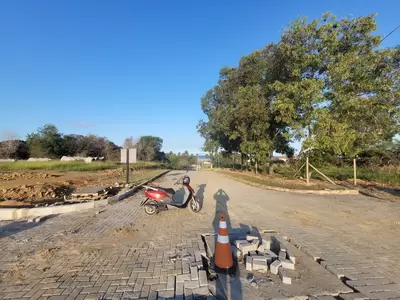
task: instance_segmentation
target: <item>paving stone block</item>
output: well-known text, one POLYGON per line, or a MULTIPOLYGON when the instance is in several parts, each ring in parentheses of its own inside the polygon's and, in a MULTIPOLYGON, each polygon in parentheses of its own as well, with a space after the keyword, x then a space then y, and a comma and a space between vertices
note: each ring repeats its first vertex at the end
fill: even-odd
POLYGON ((276 253, 275 253, 271 250, 268 249, 264 251, 265 256, 266 255, 269 255, 272 259, 273 261, 277 259, 278 257, 276 253))
POLYGON ((76 298, 80 293, 83 288, 76 288, 68 295, 67 300, 71 300, 76 298))
POLYGON ((191 280, 191 278, 190 274, 183 274, 176 276, 176 282, 183 283, 185 281, 191 280))
POLYGON ((272 274, 277 275, 282 264, 281 261, 277 260, 274 261, 274 262, 270 264, 270 270, 272 274))
POLYGON ((338 296, 344 300, 368 300, 369 298, 361 293, 359 293, 355 292, 357 293, 341 294, 338 296))
POLYGON ((246 270, 248 271, 252 271, 253 258, 250 256, 246 256, 246 270))
POLYGON ((282 268, 292 270, 296 269, 295 268, 295 266, 293 262, 287 259, 280 259, 280 260, 282 264, 282 268))
POLYGON ((288 270, 282 269, 284 268, 279 268, 278 272, 279 276, 284 284, 292 284, 292 277, 290 275, 287 271, 288 270))
POLYGON ((373 292, 370 294, 372 299, 387 300, 391 300, 391 299, 395 300, 400 299, 400 291, 384 291, 380 292, 373 292))
POLYGON ((149 295, 148 300, 157 300, 158 295, 157 291, 151 291, 149 295))
POLYGON ((100 288, 101 287, 86 287, 85 289, 84 287, 80 293, 83 294, 91 294, 99 292, 100 288))
POLYGON ((191 280, 198 280, 198 268, 194 266, 190 268, 191 280))
POLYGON ((268 265, 266 259, 262 260, 255 260, 253 257, 253 262, 252 267, 253 271, 259 271, 264 272, 268 271, 268 265))
POLYGON ((257 256, 257 252, 255 251, 249 251, 248 254, 249 255, 253 257, 253 256, 257 256))
POLYGON ((175 276, 168 276, 167 281, 167 290, 174 290, 175 288, 175 276))
POLYGON ((248 234, 246 235, 246 239, 248 242, 252 242, 252 241, 257 239, 258 241, 259 237, 253 234, 248 234))
POLYGON ((185 300, 193 300, 193 294, 191 289, 186 289, 185 287, 184 292, 184 294, 185 300))
POLYGON ((167 271, 167 276, 174 276, 182 274, 182 269, 171 269, 167 271))
POLYGON ((174 296, 174 291, 159 291, 158 294, 158 299, 161 300, 165 300, 169 298, 173 298, 174 296))
POLYGON ((245 244, 239 244, 239 250, 243 253, 247 253, 251 251, 256 251, 258 247, 259 246, 249 243, 245 244))
POLYGON ((38 300, 43 294, 44 292, 45 294, 45 290, 37 290, 30 298, 30 300, 38 300))
POLYGON ((84 299, 87 300, 98 300, 98 298, 97 294, 87 294, 84 299))
POLYGON ((167 288, 167 284, 165 283, 158 283, 160 284, 151 285, 151 290, 159 291, 166 290, 167 288))
POLYGON ((194 298, 196 299, 201 297, 202 296, 207 296, 209 293, 208 287, 198 287, 200 288, 196 288, 192 289, 193 297, 194 298))
POLYGON ((184 282, 184 286, 185 290, 187 288, 191 289, 198 288, 199 286, 199 281, 197 280, 189 280, 191 281, 186 281, 184 282))
POLYGON ((146 278, 144 282, 144 285, 150 285, 157 284, 159 283, 159 279, 157 278, 146 278))
POLYGON ((61 282, 54 282, 50 283, 46 283, 42 284, 42 287, 40 288, 45 289, 54 289, 58 288, 61 284, 61 282))
POLYGON ((326 295, 322 295, 324 296, 318 296, 317 299, 320 300, 336 300, 336 298, 332 296, 326 295))
POLYGON ((355 280, 350 280, 346 281, 346 284, 352 287, 365 286, 369 286, 382 284, 386 284, 394 283, 388 279, 384 278, 376 278, 378 279, 373 279, 355 280))
POLYGON ((135 283, 134 288, 133 292, 134 291, 141 291, 142 287, 144 283, 144 279, 140 278, 138 278, 135 283))
MULTIPOLYGON (((138 274, 138 278, 152 278, 153 276, 153 274, 148 272, 143 272, 145 273, 140 273, 138 274)), ((122 280, 122 275, 121 278, 122 280)))
POLYGON ((199 273, 199 281, 200 287, 203 287, 208 285, 207 274, 205 270, 200 270, 199 273))
POLYGON ((278 256, 280 260, 285 260, 287 256, 287 255, 286 251, 281 251, 283 250, 279 251, 279 255, 278 256))
POLYGON ((67 299, 68 296, 66 295, 55 295, 50 297, 46 300, 63 300, 67 299))
MULTIPOLYGON (((13 292, 5 293, 3 297, 1 298, 4 299, 9 299, 22 298, 26 293, 26 291, 22 291, 18 292, 13 292)), ((52 295, 51 293, 50 295, 52 295)), ((49 296, 48 294, 47 296, 49 296)))
POLYGON ((184 296, 184 283, 182 282, 178 283, 177 281, 176 285, 175 292, 176 297, 179 297, 183 298, 184 296))
POLYGON ((242 255, 241 251, 234 245, 231 245, 231 253, 232 253, 234 257, 240 258, 242 255))
MULTIPOLYGON (((121 280, 117 280, 111 281, 111 285, 125 285, 127 284, 127 280, 119 279, 121 280)), ((142 279, 140 280, 145 280, 143 279, 142 279)))
POLYGON ((241 244, 246 245, 247 245, 250 243, 246 240, 237 240, 235 241, 235 245, 237 248, 241 248, 240 247, 241 244))
POLYGON ((328 266, 327 264, 326 269, 339 278, 343 278, 345 276, 343 270, 339 270, 333 266, 329 265, 328 266))
POLYGON ((291 256, 288 252, 288 258, 294 263, 292 264, 296 264, 296 257, 292 255, 291 256))

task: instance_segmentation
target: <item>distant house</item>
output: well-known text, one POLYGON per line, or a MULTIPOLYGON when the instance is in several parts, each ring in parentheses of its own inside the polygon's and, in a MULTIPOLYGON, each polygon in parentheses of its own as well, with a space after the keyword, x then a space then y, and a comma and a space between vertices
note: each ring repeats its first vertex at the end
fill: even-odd
POLYGON ((211 161, 211 159, 204 156, 198 156, 198 161, 200 168, 210 168, 212 164, 211 161))

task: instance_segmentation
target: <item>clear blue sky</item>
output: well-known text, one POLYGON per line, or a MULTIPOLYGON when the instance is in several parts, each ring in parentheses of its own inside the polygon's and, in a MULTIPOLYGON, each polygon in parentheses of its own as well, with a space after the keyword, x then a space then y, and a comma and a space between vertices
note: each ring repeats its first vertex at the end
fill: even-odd
MULTIPOLYGON (((90 133, 106 136, 117 144, 121 144, 126 136, 155 135, 164 138, 164 150, 198 152, 203 142, 196 130, 196 125, 203 116, 200 106, 200 97, 217 82, 219 69, 224 66, 237 64, 240 57, 279 39, 282 28, 299 15, 315 18, 329 10, 341 17, 350 15, 357 16, 377 12, 378 34, 385 35, 399 24, 400 1, 396 0, 348 0, 324 1, 318 0, 260 1, 144 1, 122 0, 117 1, 81 0, 27 0, 23 1, 5 0, 0 2, 0 132, 12 130, 22 138, 28 133, 47 123, 54 123, 61 132, 85 134, 90 133)), ((383 45, 390 46, 400 44, 400 29, 385 41, 383 45)))

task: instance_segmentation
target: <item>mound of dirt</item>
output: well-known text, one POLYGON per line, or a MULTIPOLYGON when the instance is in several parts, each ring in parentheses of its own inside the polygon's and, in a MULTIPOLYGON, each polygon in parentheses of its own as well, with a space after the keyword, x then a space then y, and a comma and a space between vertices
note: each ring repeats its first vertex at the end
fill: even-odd
POLYGON ((3 172, 5 173, 0 173, 0 181, 9 181, 23 179, 45 179, 50 178, 59 177, 60 175, 51 174, 42 172, 3 172))
POLYGON ((4 189, 0 190, 0 199, 8 199, 30 201, 35 201, 43 199, 48 199, 61 198, 70 194, 74 189, 73 185, 69 182, 65 182, 61 183, 57 183, 38 185, 23 185, 19 187, 4 189))

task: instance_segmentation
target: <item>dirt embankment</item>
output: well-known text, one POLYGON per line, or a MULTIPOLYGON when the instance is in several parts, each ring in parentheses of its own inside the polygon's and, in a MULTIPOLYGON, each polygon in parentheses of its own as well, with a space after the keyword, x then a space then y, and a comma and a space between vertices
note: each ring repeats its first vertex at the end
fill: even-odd
POLYGON ((121 169, 114 169, 95 172, 76 173, 42 172, 0 172, 0 207, 33 206, 40 204, 51 204, 64 198, 69 196, 72 192, 84 187, 110 186, 114 186, 118 183, 122 183, 123 174, 121 169))

